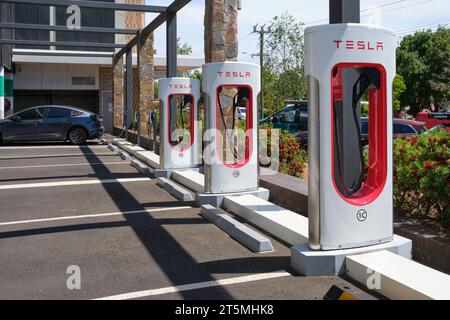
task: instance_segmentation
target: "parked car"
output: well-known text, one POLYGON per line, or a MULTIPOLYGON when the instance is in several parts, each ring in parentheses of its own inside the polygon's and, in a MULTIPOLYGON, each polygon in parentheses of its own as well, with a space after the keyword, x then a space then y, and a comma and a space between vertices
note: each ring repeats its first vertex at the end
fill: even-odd
MULTIPOLYGON (((426 123, 414 121, 401 119, 393 119, 393 137, 395 138, 412 136, 413 135, 426 133, 427 129, 424 124, 426 123)), ((361 135, 363 148, 369 144, 368 129, 369 124, 368 122, 368 118, 361 118, 361 135)), ((308 144, 308 131, 298 131, 295 135, 300 142, 302 148, 307 148, 308 144)))
POLYGON ((239 120, 244 120, 245 122, 246 118, 246 110, 247 112, 246 108, 242 107, 238 107, 237 110, 239 120))
POLYGON ((294 135, 302 131, 307 131, 308 125, 308 108, 307 101, 302 100, 298 101, 295 101, 295 103, 289 104, 283 109, 264 119, 260 121, 260 124, 272 124, 273 128, 279 129, 290 133, 294 135))
POLYGON ((430 129, 438 125, 445 124, 450 125, 450 113, 448 112, 429 113, 425 112, 420 112, 417 117, 417 121, 419 121, 424 122, 426 127, 430 129))
POLYGON ((103 122, 100 116, 84 110, 67 106, 58 106, 50 105, 30 108, 14 114, 0 121, 0 142, 31 141, 69 141, 71 144, 78 145, 84 144, 88 139, 100 138, 104 131, 103 122))
MULTIPOLYGON (((401 119, 393 119, 393 135, 394 139, 399 138, 404 138, 406 137, 424 133, 428 130, 424 122, 420 122, 416 121, 401 119)), ((361 131, 363 147, 369 144, 368 129, 368 118, 361 118, 361 131)))
POLYGON ((438 125, 432 128, 425 133, 426 134, 434 132, 441 130, 448 130, 446 131, 450 132, 450 124, 441 124, 439 125, 438 125))

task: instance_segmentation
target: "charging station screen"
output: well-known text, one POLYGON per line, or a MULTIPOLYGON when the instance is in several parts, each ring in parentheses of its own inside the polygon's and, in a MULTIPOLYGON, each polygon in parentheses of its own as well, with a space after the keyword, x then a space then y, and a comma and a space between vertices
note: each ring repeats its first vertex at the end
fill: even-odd
POLYGON ((246 86, 230 86, 220 86, 217 90, 217 110, 216 114, 217 142, 217 147, 219 160, 227 166, 233 168, 238 168, 243 166, 248 163, 251 155, 253 120, 252 91, 250 87, 246 86))
POLYGON ((193 130, 194 126, 194 97, 191 95, 170 95, 169 98, 168 122, 169 120, 168 128, 169 132, 168 133, 169 145, 174 148, 181 151, 189 149, 193 143, 194 134, 193 130))
POLYGON ((369 204, 377 199, 384 187, 387 177, 387 114, 386 71, 381 65, 344 63, 336 65, 332 71, 332 143, 333 181, 336 189, 343 199, 352 204, 359 206, 369 204))

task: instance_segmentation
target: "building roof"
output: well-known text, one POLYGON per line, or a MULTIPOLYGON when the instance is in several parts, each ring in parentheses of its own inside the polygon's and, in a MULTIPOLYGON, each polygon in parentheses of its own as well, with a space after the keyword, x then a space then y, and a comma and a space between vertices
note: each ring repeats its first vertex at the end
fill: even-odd
MULTIPOLYGON (((73 51, 57 50, 18 49, 13 49, 12 61, 16 63, 35 63, 58 64, 82 64, 105 65, 112 65, 112 52, 73 51)), ((204 58, 198 56, 184 55, 178 55, 178 69, 181 71, 185 71, 199 68, 204 64, 205 60, 204 58)), ((165 69, 166 65, 166 56, 160 55, 154 55, 154 64, 156 69, 165 69)), ((133 53, 133 64, 137 66, 137 55, 133 53)))

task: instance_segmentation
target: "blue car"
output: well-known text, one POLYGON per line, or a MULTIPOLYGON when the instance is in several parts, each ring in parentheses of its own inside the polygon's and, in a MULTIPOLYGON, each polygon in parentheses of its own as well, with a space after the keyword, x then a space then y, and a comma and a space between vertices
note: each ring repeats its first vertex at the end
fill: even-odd
POLYGON ((273 128, 288 132, 295 135, 301 132, 307 132, 308 128, 308 106, 307 101, 298 101, 288 105, 283 109, 260 121, 260 124, 272 124, 273 128))
POLYGON ((81 109, 65 106, 41 106, 30 108, 14 114, 0 121, 0 142, 48 141, 68 141, 72 144, 77 145, 82 145, 88 140, 99 138, 103 135, 104 129, 102 119, 98 115, 81 109))

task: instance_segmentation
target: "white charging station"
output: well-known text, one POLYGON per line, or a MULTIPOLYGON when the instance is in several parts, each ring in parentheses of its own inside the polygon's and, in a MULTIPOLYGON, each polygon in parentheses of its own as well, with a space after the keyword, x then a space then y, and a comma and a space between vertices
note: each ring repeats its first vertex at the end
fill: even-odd
POLYGON ((388 242, 393 239, 393 189, 392 177, 393 173, 392 138, 392 85, 396 72, 396 35, 391 31, 377 26, 357 24, 334 24, 307 28, 305 32, 305 67, 309 80, 309 176, 309 219, 310 247, 315 250, 329 250, 362 247, 388 242), (364 149, 361 143, 361 122, 358 108, 365 92, 368 92, 369 114, 367 122, 368 128, 368 161, 364 160, 364 149))
POLYGON ((199 128, 198 113, 198 103, 200 99, 200 81, 196 79, 186 78, 170 78, 168 79, 160 79, 158 82, 159 87, 160 111, 160 166, 162 170, 189 169, 193 169, 198 168, 201 163, 201 133, 199 128))
POLYGON ((396 37, 392 31, 377 26, 347 23, 312 27, 305 30, 305 71, 309 78, 308 128, 309 164, 309 201, 308 206, 309 242, 293 246, 291 262, 294 269, 305 276, 328 276, 344 274, 347 256, 385 250, 402 256, 408 259, 412 259, 412 241, 393 234, 393 188, 392 85, 396 72, 396 37), (361 103, 366 95, 369 103, 368 118, 361 122, 361 103), (363 145, 363 125, 367 131, 368 146, 363 145))
MULTIPOLYGON (((254 64, 237 62, 224 62, 222 63, 210 63, 203 66, 203 90, 205 106, 205 149, 204 153, 205 169, 205 195, 217 195, 243 193, 253 193, 264 198, 268 196, 268 191, 259 187, 258 136, 258 96, 261 90, 260 75, 260 67, 254 64), (245 113, 245 117, 239 117, 239 112, 245 113)), ((220 203, 220 200, 214 204, 220 203)))

